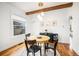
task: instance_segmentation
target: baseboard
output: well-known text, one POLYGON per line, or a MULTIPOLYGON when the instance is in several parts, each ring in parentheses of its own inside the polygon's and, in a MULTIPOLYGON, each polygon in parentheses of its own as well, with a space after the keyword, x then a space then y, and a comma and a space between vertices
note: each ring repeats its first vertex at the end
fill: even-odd
POLYGON ((79 52, 74 49, 72 49, 77 55, 78 56, 79 56, 79 52))
POLYGON ((24 43, 25 42, 20 42, 22 43, 19 43, 11 47, 0 52, 0 57, 2 55, 9 50, 17 46, 18 45, 20 45, 24 43))

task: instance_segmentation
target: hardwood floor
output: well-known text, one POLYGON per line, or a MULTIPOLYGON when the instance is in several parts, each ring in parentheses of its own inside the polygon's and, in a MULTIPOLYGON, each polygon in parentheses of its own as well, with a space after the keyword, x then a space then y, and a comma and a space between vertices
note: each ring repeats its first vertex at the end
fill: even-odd
POLYGON ((61 56, 78 56, 75 52, 75 51, 69 48, 69 44, 59 43, 57 47, 57 49, 61 56))
MULTIPOLYGON (((68 44, 58 43, 57 49, 61 56, 78 56, 73 50, 69 49, 69 45, 68 44)), ((25 44, 23 43, 18 45, 17 45, 12 48, 6 50, 2 52, 0 52, 0 56, 9 56, 13 53, 17 51, 21 48, 24 48, 25 46, 25 44)))
POLYGON ((25 47, 24 43, 20 44, 19 44, 15 46, 8 49, 1 52, 0 51, 0 56, 9 56, 13 53, 17 51, 21 48, 25 47))

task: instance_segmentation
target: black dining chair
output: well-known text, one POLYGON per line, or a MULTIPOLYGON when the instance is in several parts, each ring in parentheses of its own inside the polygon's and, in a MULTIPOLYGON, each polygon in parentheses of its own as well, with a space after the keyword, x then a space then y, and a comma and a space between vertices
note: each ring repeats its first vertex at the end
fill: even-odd
POLYGON ((39 46, 36 44, 36 40, 29 40, 25 39, 25 44, 27 52, 27 57, 31 51, 32 53, 35 57, 35 53, 39 51, 40 51, 40 57, 42 55, 41 52, 41 46, 39 46))
POLYGON ((58 42, 58 34, 54 34, 52 35, 53 39, 51 39, 46 43, 45 44, 45 51, 44 51, 46 55, 46 51, 48 51, 48 49, 52 49, 54 52, 54 56, 56 56, 56 49, 58 42))
POLYGON ((26 34, 25 35, 26 40, 27 38, 28 37, 32 34, 30 33, 26 34))

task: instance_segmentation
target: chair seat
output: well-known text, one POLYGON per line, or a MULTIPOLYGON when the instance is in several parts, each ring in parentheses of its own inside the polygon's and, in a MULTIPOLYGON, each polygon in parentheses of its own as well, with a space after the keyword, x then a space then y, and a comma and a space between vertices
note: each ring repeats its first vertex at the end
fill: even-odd
POLYGON ((54 49, 53 45, 52 47, 50 46, 49 46, 46 46, 45 49, 54 49))
POLYGON ((49 45, 45 46, 45 49, 54 49, 54 46, 52 45, 47 44, 49 45))
POLYGON ((29 52, 34 52, 34 53, 40 50, 42 48, 40 46, 34 45, 32 46, 30 46, 29 50, 28 48, 29 52))

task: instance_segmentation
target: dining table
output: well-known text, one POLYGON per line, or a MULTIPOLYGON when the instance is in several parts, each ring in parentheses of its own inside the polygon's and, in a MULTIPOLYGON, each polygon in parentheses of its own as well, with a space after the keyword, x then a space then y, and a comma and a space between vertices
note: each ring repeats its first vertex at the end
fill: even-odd
POLYGON ((47 40, 51 39, 47 36, 43 35, 33 36, 34 35, 27 37, 27 40, 36 40, 36 42, 42 44, 40 43, 45 43, 49 41, 47 40))

